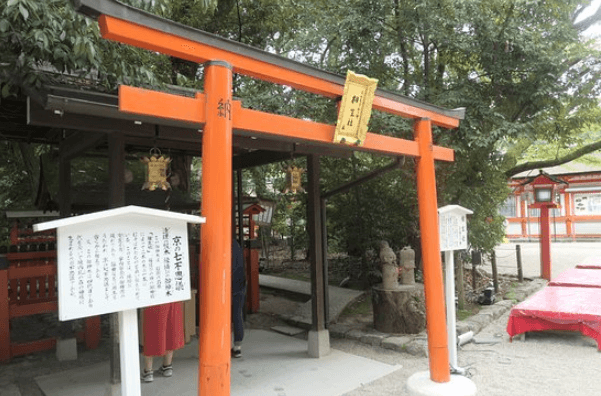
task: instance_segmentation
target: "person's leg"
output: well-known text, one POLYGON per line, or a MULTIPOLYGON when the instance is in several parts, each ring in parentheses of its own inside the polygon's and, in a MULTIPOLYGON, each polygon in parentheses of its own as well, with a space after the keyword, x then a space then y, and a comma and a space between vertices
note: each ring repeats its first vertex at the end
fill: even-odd
POLYGON ((171 377, 173 373, 172 361, 173 359, 173 350, 168 350, 170 351, 166 351, 165 355, 163 357, 163 361, 162 365, 159 370, 164 377, 171 377))
POLYGON ((232 350, 232 356, 236 358, 241 357, 241 343, 244 337, 244 330, 243 311, 245 296, 245 292, 237 292, 232 297, 232 325, 234 336, 234 346, 232 350))
POLYGON ((163 358, 163 366, 170 366, 172 365, 173 355, 173 351, 171 350, 169 351, 167 351, 163 358))
POLYGON ((144 356, 144 365, 145 371, 151 371, 153 368, 153 357, 151 356, 144 356))
POLYGON ((152 382, 153 380, 153 357, 151 356, 144 356, 144 370, 142 374, 142 380, 145 382, 152 382))

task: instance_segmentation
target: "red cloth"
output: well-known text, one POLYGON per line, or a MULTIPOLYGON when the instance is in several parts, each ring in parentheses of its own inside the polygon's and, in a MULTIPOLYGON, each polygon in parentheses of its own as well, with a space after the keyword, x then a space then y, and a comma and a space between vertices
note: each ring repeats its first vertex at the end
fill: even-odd
POLYGON ((512 308, 507 326, 507 332, 511 338, 519 334, 531 331, 555 330, 578 331, 584 335, 592 338, 597 341, 598 349, 601 350, 601 288, 589 287, 574 287, 552 286, 546 287, 512 308))
POLYGON ((146 356, 163 356, 168 351, 180 349, 184 346, 184 336, 183 315, 181 302, 171 303, 147 307, 144 309, 144 321, 143 325, 144 337, 144 350, 143 354, 146 356))
POLYGON ((592 287, 601 288, 601 271, 598 269, 572 268, 563 272, 558 276, 551 280, 548 286, 577 287, 592 287))

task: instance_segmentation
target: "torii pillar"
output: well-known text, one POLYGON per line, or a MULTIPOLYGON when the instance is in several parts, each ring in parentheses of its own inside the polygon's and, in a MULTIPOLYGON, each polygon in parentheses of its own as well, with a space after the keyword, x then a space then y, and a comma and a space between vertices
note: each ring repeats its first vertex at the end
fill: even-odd
POLYGON ((446 313, 441 260, 438 211, 435 172, 435 159, 433 149, 432 127, 431 120, 427 118, 421 118, 414 121, 414 136, 419 148, 419 155, 416 169, 419 216, 423 265, 424 287, 426 302, 426 315, 428 342, 428 354, 430 371, 418 372, 409 377, 406 385, 409 396, 475 396, 477 392, 475 384, 469 379, 460 375, 451 375, 449 365, 449 350, 447 342, 446 313))
POLYGON ((229 63, 220 61, 210 61, 205 64, 205 106, 206 122, 203 134, 202 215, 207 219, 201 234, 201 259, 200 272, 200 300, 202 304, 199 308, 199 394, 208 395, 228 395, 230 386, 230 361, 231 325, 229 311, 231 307, 231 242, 232 238, 231 217, 223 213, 230 213, 232 205, 232 68, 229 63))

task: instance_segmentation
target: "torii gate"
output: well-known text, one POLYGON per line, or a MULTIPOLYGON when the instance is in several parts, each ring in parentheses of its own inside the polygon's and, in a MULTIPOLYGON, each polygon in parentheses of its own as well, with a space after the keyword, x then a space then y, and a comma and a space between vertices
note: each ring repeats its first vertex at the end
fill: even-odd
MULTIPOLYGON (((207 219, 202 231, 199 305, 200 310, 198 395, 222 396, 230 394, 230 314, 230 287, 232 180, 232 133, 243 134, 341 147, 333 142, 334 126, 246 109, 232 99, 232 73, 238 73, 332 98, 340 98, 343 93, 344 81, 342 77, 269 53, 178 24, 112 0, 73 0, 78 11, 99 21, 101 37, 199 63, 205 63, 205 91, 191 98, 125 86, 119 88, 119 109, 125 112, 186 121, 198 126, 203 133, 202 214, 207 219)), ((454 150, 433 145, 431 125, 447 128, 457 128, 464 110, 447 110, 385 91, 377 90, 373 105, 375 109, 414 120, 414 141, 368 133, 363 146, 352 149, 397 156, 405 155, 418 158, 416 170, 423 263, 430 374, 431 380, 437 383, 450 382, 450 376, 439 238, 434 160, 454 161, 454 150)))

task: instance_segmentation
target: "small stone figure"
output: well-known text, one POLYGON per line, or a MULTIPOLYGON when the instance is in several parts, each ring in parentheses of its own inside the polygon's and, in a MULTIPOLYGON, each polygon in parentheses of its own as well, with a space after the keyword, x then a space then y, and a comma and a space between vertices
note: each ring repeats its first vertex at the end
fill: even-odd
POLYGON ((382 288, 385 290, 395 290, 398 286, 398 273, 396 261, 396 256, 394 252, 386 241, 380 241, 380 251, 379 256, 382 268, 382 288))
POLYGON ((415 267, 415 251, 409 246, 405 246, 399 253, 401 272, 401 284, 406 285, 411 285, 415 284, 415 277, 414 273, 415 267))

